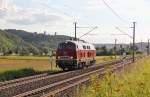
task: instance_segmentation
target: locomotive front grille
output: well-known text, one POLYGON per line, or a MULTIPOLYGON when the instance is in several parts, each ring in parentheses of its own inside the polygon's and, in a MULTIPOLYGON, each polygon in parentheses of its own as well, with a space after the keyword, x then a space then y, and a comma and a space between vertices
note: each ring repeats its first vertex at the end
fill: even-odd
POLYGON ((76 67, 77 64, 77 60, 74 59, 70 60, 72 59, 67 60, 69 59, 65 60, 61 60, 63 59, 59 60, 56 60, 56 64, 60 67, 69 67, 67 68, 72 67, 76 67))

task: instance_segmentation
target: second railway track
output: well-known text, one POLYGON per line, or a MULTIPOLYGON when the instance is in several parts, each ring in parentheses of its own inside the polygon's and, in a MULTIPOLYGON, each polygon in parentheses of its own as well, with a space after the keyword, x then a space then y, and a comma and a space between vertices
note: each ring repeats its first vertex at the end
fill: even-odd
POLYGON ((39 78, 44 77, 50 75, 57 74, 62 72, 64 71, 50 71, 52 72, 48 71, 44 71, 46 72, 41 72, 41 73, 30 76, 16 79, 12 80, 4 81, 5 82, 0 82, 0 89, 3 87, 10 86, 8 85, 16 84, 22 82, 24 82, 30 80, 39 78))

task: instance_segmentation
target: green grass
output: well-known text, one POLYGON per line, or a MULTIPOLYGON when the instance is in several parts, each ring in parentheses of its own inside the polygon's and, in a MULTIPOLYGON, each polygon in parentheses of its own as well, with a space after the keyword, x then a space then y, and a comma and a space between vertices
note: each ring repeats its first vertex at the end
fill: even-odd
MULTIPOLYGON (((32 68, 36 71, 44 71, 51 70, 49 57, 45 57, 31 56, 0 56, 0 73, 1 73, 12 70, 17 70, 27 68, 32 68)), ((54 59, 53 62, 53 70, 59 69, 60 68, 56 68, 55 65, 55 58, 52 59, 54 59)))
POLYGON ((0 59, 4 59, 15 60, 48 60, 50 58, 46 56, 0 56, 0 59))
POLYGON ((40 73, 30 68, 26 68, 26 69, 15 70, 7 71, 3 73, 0 74, 0 81, 3 81, 15 79, 27 76, 36 75, 34 74, 40 73))
POLYGON ((150 97, 150 57, 145 58, 133 64, 132 65, 132 69, 131 66, 127 67, 120 73, 111 73, 108 69, 103 79, 99 79, 95 76, 91 76, 91 85, 87 88, 82 89, 82 92, 79 93, 81 94, 76 97, 150 97))
MULTIPOLYGON (((96 59, 96 64, 108 61, 113 60, 115 60, 115 57, 113 56, 97 56, 96 59)), ((117 56, 117 60, 118 59, 121 57, 117 56)))
MULTIPOLYGON (((18 78, 32 75, 37 72, 46 71, 52 70, 51 69, 49 59, 49 57, 45 57, 33 56, 0 56, 0 81, 9 80, 18 78)), ((97 64, 105 61, 112 60, 114 59, 110 56, 99 56, 101 57, 96 57, 96 62, 97 64)), ((59 68, 55 67, 55 58, 52 59, 54 59, 53 62, 53 70, 60 70, 59 68)))
MULTIPOLYGON (((27 68, 32 68, 36 71, 44 71, 51 70, 49 57, 45 56, 46 57, 34 56, 0 56, 0 73, 1 73, 12 70, 17 70, 27 68)), ((96 57, 96 62, 97 64, 105 61, 111 60, 114 59, 110 56, 99 56, 101 57, 96 57)), ((55 56, 53 59, 53 70, 59 70, 59 68, 56 68, 55 65, 55 56)))

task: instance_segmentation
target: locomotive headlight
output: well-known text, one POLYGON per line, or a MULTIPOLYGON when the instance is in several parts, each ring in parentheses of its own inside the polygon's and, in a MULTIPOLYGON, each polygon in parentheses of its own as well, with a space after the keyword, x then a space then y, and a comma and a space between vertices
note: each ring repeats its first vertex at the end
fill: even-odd
POLYGON ((73 56, 69 57, 72 59, 73 59, 73 56))
POLYGON ((59 59, 62 57, 58 56, 58 60, 59 59))

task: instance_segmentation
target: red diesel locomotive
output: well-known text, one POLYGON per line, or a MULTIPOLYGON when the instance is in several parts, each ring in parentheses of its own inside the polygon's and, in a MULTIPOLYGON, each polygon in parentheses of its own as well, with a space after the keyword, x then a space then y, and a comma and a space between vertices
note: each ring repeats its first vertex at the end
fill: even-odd
POLYGON ((66 70, 68 70, 81 68, 86 67, 95 63, 96 62, 95 58, 96 56, 96 52, 95 48, 92 44, 81 41, 75 41, 70 40, 63 42, 59 43, 56 53, 56 65, 63 69, 64 70, 68 69, 66 70))

